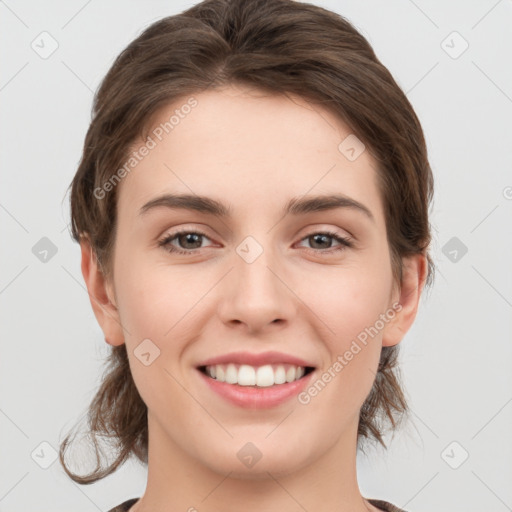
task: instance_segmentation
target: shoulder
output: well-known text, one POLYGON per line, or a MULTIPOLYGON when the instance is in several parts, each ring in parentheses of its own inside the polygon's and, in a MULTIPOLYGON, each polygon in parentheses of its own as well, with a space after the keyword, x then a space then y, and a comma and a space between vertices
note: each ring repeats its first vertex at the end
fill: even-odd
POLYGON ((117 506, 109 510, 108 512, 128 512, 129 508, 135 504, 138 500, 140 498, 135 498, 128 500, 117 506))
POLYGON ((407 512, 386 501, 374 499, 368 499, 367 497, 367 501, 372 505, 380 509, 385 512, 407 512))
MULTIPOLYGON (((401 509, 390 503, 386 501, 373 499, 368 499, 369 502, 374 506, 380 509, 384 512, 406 512, 405 510, 401 509)), ((130 507, 134 505, 138 500, 138 498, 133 498, 109 510, 108 512, 128 512, 130 507)))

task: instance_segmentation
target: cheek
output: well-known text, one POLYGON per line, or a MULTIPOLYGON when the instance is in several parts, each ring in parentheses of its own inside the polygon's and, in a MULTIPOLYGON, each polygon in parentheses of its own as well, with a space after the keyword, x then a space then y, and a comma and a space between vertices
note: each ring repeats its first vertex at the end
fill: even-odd
POLYGON ((312 308, 325 323, 328 328, 331 343, 336 350, 341 350, 367 328, 375 324, 381 314, 386 311, 391 287, 391 273, 385 269, 380 269, 375 265, 356 268, 341 268, 338 273, 326 275, 321 279, 313 279, 314 286, 310 286, 309 298, 312 308))
POLYGON ((125 338, 132 374, 140 395, 148 407, 153 410, 169 411, 175 410, 183 405, 180 401, 188 399, 178 383, 181 379, 177 368, 181 355, 192 335, 187 333, 187 326, 196 325, 195 314, 201 309, 199 300, 204 293, 204 281, 202 286, 199 276, 180 270, 149 265, 132 258, 124 261, 125 271, 117 274, 118 283, 119 309, 121 320, 126 329, 125 338), (149 365, 144 364, 143 353, 149 353, 149 365), (165 388, 166 394, 161 393, 165 388))
POLYGON ((332 293, 333 300, 318 301, 319 310, 323 311, 321 318, 325 318, 329 330, 322 333, 323 349, 327 349, 327 357, 323 367, 319 371, 317 377, 299 398, 301 404, 305 404, 312 417, 329 417, 329 422, 339 428, 333 430, 338 431, 357 419, 362 405, 370 392, 374 382, 381 351, 382 335, 380 331, 376 333, 372 328, 381 313, 385 310, 382 306, 384 294, 380 291, 380 298, 375 281, 364 282, 358 280, 356 288, 351 288, 345 280, 344 286, 332 293))
POLYGON ((123 263, 124 270, 116 274, 121 320, 129 333, 125 333, 125 341, 128 349, 133 353, 144 339, 150 339, 160 350, 158 363, 171 371, 178 366, 182 355, 191 341, 195 339, 207 319, 215 316, 215 304, 210 299, 208 293, 219 279, 218 273, 205 269, 201 272, 193 265, 170 265, 162 258, 154 259, 134 253, 126 258, 123 263))
MULTIPOLYGON (((383 324, 381 317, 388 309, 388 300, 392 282, 391 270, 377 263, 373 266, 355 267, 340 269, 336 276, 331 275, 315 281, 315 286, 311 286, 308 302, 315 314, 322 320, 321 337, 328 352, 328 358, 323 369, 324 381, 330 382, 326 386, 329 390, 317 404, 328 403, 345 404, 347 410, 357 411, 370 391, 374 380, 381 351, 383 324)), ((339 411, 340 416, 339 420, 343 422, 343 413, 339 411)), ((316 325, 321 325, 317 320, 316 325)))
POLYGON ((123 299, 121 315, 129 326, 131 343, 136 342, 139 337, 154 339, 159 345, 172 337, 175 332, 180 330, 185 323, 189 322, 193 314, 194 306, 201 297, 201 290, 200 281, 197 276, 189 279, 180 272, 160 271, 156 269, 149 269, 139 272, 134 271, 125 279, 120 287, 123 299))

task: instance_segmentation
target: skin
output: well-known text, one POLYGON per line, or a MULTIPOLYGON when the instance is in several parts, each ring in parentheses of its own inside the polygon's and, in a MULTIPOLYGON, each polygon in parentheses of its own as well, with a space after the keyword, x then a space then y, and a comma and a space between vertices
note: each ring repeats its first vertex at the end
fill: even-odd
MULTIPOLYGON (((276 95, 236 85, 195 94, 198 104, 118 185, 118 226, 113 257, 113 274, 105 278, 87 241, 82 242, 82 270, 96 317, 110 345, 127 344, 132 375, 148 410, 149 443, 147 491, 131 511, 197 510, 201 512, 239 512, 241 502, 245 511, 290 512, 321 509, 326 512, 363 512, 376 509, 361 496, 356 475, 356 446, 359 411, 373 384, 382 346, 398 345, 414 321, 427 272, 424 254, 404 259, 404 276, 400 287, 393 281, 382 200, 376 179, 376 163, 367 150, 351 162, 337 148, 351 130, 330 112, 292 95, 276 95), (315 363, 317 376, 332 366, 338 355, 345 353, 354 338, 398 302, 403 309, 305 406, 293 398, 276 408, 251 410, 232 405, 211 391, 201 379, 195 366, 207 358, 239 350, 257 353, 271 349, 293 354, 315 363), (163 192, 207 195, 231 206, 233 218, 221 220, 205 213, 159 207, 139 216, 140 207, 163 192), (373 214, 373 221, 356 209, 346 208, 283 217, 280 212, 290 197, 342 193, 364 204, 373 214), (206 234, 196 245, 176 237, 171 245, 194 253, 182 256, 157 245, 159 240, 181 228, 206 234), (264 252, 250 265, 235 250, 248 235, 259 243, 264 252), (162 351, 148 367, 133 354, 138 345, 148 337, 162 351), (252 442, 263 456, 251 469, 242 465, 236 454, 247 442, 252 442), (343 247, 332 238, 316 243, 310 236, 328 229, 353 241, 353 247, 343 247)), ((154 119, 155 126, 167 119, 188 98, 162 109, 154 119)))

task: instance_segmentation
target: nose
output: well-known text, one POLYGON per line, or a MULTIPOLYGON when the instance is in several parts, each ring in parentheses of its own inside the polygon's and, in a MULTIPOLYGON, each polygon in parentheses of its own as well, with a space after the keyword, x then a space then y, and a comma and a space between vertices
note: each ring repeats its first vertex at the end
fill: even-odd
POLYGON ((298 300, 287 283, 286 273, 273 256, 271 250, 264 250, 256 260, 249 263, 237 254, 234 258, 234 266, 224 280, 220 292, 221 301, 218 310, 218 314, 225 325, 243 330, 248 334, 256 334, 271 328, 283 327, 290 322, 297 310, 296 300, 298 300))

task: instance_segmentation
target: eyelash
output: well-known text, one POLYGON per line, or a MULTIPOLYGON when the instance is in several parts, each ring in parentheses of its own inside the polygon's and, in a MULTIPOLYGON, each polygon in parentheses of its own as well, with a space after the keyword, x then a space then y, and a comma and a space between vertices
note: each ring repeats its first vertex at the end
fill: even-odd
MULTIPOLYGON (((210 239, 207 235, 199 231, 184 230, 169 235, 158 242, 158 246, 163 248, 167 251, 171 253, 186 255, 191 255, 200 250, 200 248, 188 250, 179 249, 171 245, 170 242, 181 235, 188 234, 194 234, 210 239)), ((336 241, 340 243, 340 246, 334 249, 330 248, 326 250, 316 249, 307 249, 314 252, 316 254, 326 255, 327 256, 333 253, 337 253, 344 250, 348 247, 349 248, 353 247, 353 243, 349 239, 339 236, 337 233, 329 231, 320 231, 318 232, 314 232, 302 238, 301 241, 306 239, 315 235, 324 235, 332 238, 336 241)))

